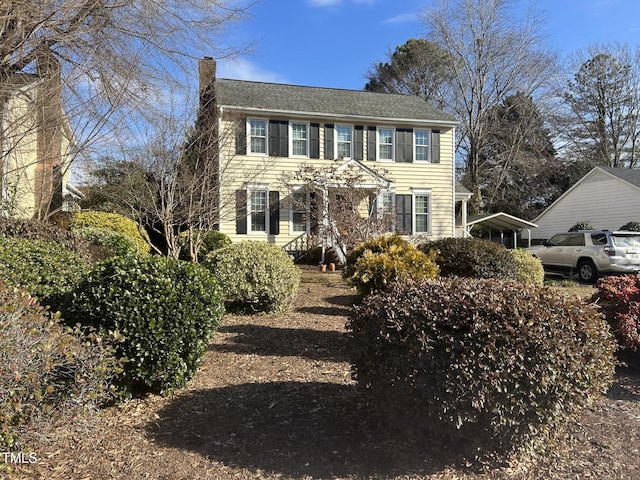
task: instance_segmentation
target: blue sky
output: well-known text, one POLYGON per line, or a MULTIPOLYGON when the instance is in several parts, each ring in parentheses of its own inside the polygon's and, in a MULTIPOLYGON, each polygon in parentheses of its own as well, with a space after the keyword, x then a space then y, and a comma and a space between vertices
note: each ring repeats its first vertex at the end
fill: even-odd
MULTIPOLYGON (((374 62, 386 60, 388 53, 410 38, 425 36, 418 15, 428 0, 260 0, 252 10, 250 19, 234 27, 227 40, 236 44, 255 42, 252 53, 243 55, 233 61, 219 60, 218 77, 352 89, 362 89, 366 83, 365 75, 374 62)), ((640 0, 538 0, 537 7, 546 17, 550 45, 564 56, 593 43, 614 41, 635 45, 640 44, 640 0)))

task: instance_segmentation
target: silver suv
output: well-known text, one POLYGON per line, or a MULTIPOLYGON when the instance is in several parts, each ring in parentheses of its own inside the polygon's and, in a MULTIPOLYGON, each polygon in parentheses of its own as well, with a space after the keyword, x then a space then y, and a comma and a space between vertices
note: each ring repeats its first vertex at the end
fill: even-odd
POLYGON ((589 283, 594 283, 600 274, 640 273, 640 232, 624 231, 589 230, 584 231, 561 233, 554 235, 541 245, 533 246, 526 249, 534 256, 540 259, 546 272, 577 274, 579 281, 589 283))

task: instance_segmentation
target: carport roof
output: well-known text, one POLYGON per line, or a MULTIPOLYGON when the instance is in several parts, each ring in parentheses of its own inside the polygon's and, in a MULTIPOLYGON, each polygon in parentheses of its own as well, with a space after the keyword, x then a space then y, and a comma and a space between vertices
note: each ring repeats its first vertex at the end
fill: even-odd
POLYGON ((516 230, 526 228, 537 228, 538 225, 520 218, 501 212, 494 213, 472 216, 467 219, 467 227, 478 225, 486 226, 494 230, 502 231, 505 230, 516 230))

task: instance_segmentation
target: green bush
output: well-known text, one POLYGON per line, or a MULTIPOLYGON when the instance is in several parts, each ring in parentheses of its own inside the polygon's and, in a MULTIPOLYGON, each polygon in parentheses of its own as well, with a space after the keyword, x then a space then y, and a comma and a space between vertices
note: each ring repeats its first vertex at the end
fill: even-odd
POLYGON ((575 224, 571 227, 570 227, 568 231, 570 232, 574 232, 582 230, 594 230, 595 228, 590 222, 586 221, 582 221, 575 224))
POLYGON ((556 429, 607 389, 613 378, 615 344, 606 324, 594 306, 549 288, 493 280, 453 277, 396 284, 392 289, 367 297, 348 324, 353 377, 382 411, 386 411, 397 424, 466 445, 487 455, 508 456, 512 453, 543 447, 556 429))
POLYGON ((204 268, 194 263, 155 256, 126 256, 112 258, 96 264, 92 270, 78 285, 65 306, 63 316, 69 322, 95 327, 100 335, 111 334, 122 339, 114 345, 118 357, 125 357, 124 371, 119 378, 119 385, 126 394, 167 393, 185 385, 197 371, 212 335, 218 326, 224 311, 221 291, 214 277, 204 268))
POLYGON ((83 276, 88 269, 88 265, 81 256, 57 243, 17 238, 0 238, 0 279, 10 285, 21 287, 39 299, 40 303, 44 305, 49 305, 54 309, 58 308, 61 296, 71 289, 83 276))
POLYGON ((211 270, 222 286, 228 308, 238 311, 278 313, 287 309, 295 298, 300 283, 300 272, 286 253, 278 246, 264 242, 256 241, 247 241, 236 244, 232 244, 209 253, 202 261, 203 265, 211 270))
POLYGON ((139 253, 147 255, 150 251, 150 244, 141 234, 137 223, 133 220, 120 214, 96 211, 89 211, 74 213, 71 219, 70 226, 71 231, 76 231, 85 227, 91 227, 111 230, 123 234, 133 240, 138 247, 139 253))
POLYGON ((516 249, 514 250, 510 250, 511 254, 513 255, 517 265, 517 270, 516 279, 526 284, 543 285, 545 274, 541 261, 526 250, 520 249, 516 249))
POLYGON ((72 232, 44 222, 7 218, 0 216, 0 237, 11 238, 17 238, 57 243, 70 250, 74 251, 89 262, 92 258, 89 242, 72 232))
POLYGON ((597 290, 590 300, 599 305, 617 340, 619 345, 623 348, 635 351, 640 347, 640 276, 636 275, 606 276, 598 280, 595 286, 597 290))
MULTIPOLYGON (((214 251, 231 244, 231 241, 227 235, 219 231, 211 231, 207 232, 196 230, 191 233, 195 236, 200 235, 205 235, 205 236, 196 255, 198 259, 204 258, 210 252, 214 251)), ((181 243, 180 259, 185 260, 192 260, 190 253, 189 236, 189 232, 185 231, 180 234, 180 245, 181 243)))
POLYGON ((411 279, 434 278, 438 276, 439 271, 433 259, 396 234, 375 237, 360 244, 348 255, 343 275, 346 280, 356 287, 361 296, 365 296, 375 291, 385 289, 394 282, 411 279))
POLYGON ((91 244, 106 247, 109 254, 104 256, 121 256, 133 254, 137 254, 139 250, 138 246, 134 240, 122 233, 109 229, 94 227, 83 227, 76 230, 77 234, 91 243, 91 244))
POLYGON ((435 251, 438 255, 434 258, 439 267, 442 276, 457 276, 461 277, 509 280, 517 278, 518 266, 514 257, 509 250, 502 245, 492 241, 478 238, 445 238, 438 240, 432 241, 422 245, 421 249, 425 252, 435 251))
POLYGON ((619 227, 619 230, 631 231, 640 232, 640 222, 638 221, 631 221, 619 227))
POLYGON ((116 369, 116 362, 108 349, 104 348, 95 336, 80 336, 61 325, 57 316, 53 316, 22 290, 0 284, 0 451, 23 448, 30 440, 49 436, 56 422, 61 419, 70 423, 79 420, 84 411, 100 405, 111 398, 109 382, 116 369))

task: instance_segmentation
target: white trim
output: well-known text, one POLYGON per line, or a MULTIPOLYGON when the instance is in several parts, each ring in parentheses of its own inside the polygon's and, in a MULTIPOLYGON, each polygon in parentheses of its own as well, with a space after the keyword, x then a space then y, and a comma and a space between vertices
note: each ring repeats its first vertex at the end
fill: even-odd
MULTIPOLYGON (((431 139, 432 130, 430 129, 416 128, 418 129, 413 129, 413 150, 412 148, 413 156, 413 162, 425 164, 428 163, 432 163, 431 153, 432 145, 432 137, 431 139), (416 139, 416 132, 426 132, 427 136, 427 146, 426 144, 427 152, 427 160, 419 160, 417 154, 417 147, 418 147, 416 139)), ((422 147, 424 145, 419 145, 422 147)))
POLYGON ((261 184, 249 184, 247 187, 247 235, 261 235, 268 234, 270 229, 269 220, 270 215, 269 206, 269 189, 267 185, 261 184), (265 192, 265 207, 264 211, 265 215, 265 230, 252 230, 252 200, 251 196, 252 192, 265 192))
POLYGON ((310 192, 306 191, 301 191, 304 187, 303 186, 295 187, 295 190, 291 191, 291 196, 301 193, 306 195, 306 218, 305 222, 306 224, 305 231, 293 231, 293 215, 295 211, 300 212, 303 210, 296 210, 294 204, 293 197, 291 200, 291 205, 289 208, 289 235, 300 235, 304 233, 310 234, 311 228, 311 221, 310 217, 311 209, 311 205, 310 203, 311 199, 310 192))
POLYGON ((289 157, 296 158, 309 158, 310 146, 310 123, 305 121, 290 120, 288 126, 288 139, 289 157), (305 125, 306 129, 306 151, 304 155, 294 155, 293 143, 294 139, 293 136, 293 124, 301 125, 305 125))
POLYGON ((396 131, 395 127, 381 126, 376 126, 376 161, 383 162, 395 162, 396 138, 396 131), (380 129, 391 130, 391 159, 386 158, 382 159, 380 156, 380 149, 381 145, 380 138, 380 129))
POLYGON ((259 118, 251 117, 246 119, 246 154, 250 156, 268 156, 269 152, 269 120, 265 118, 259 118), (251 141, 252 137, 251 130, 251 121, 257 121, 264 122, 265 126, 264 128, 265 134, 265 152, 253 152, 251 148, 252 144, 251 141))
MULTIPOLYGON (((350 138, 349 142, 350 148, 350 155, 341 157, 346 160, 354 158, 354 125, 341 123, 342 124, 334 124, 334 158, 339 158, 338 145, 339 141, 338 140, 338 127, 346 127, 350 129, 350 138)), ((340 143, 346 143, 345 141, 340 143)))
POLYGON ((432 201, 433 197, 431 188, 416 188, 412 187, 412 232, 415 234, 427 233, 427 234, 432 232, 432 224, 433 208, 432 201), (416 213, 416 196, 427 196, 427 232, 418 232, 416 226, 417 228, 416 213))

